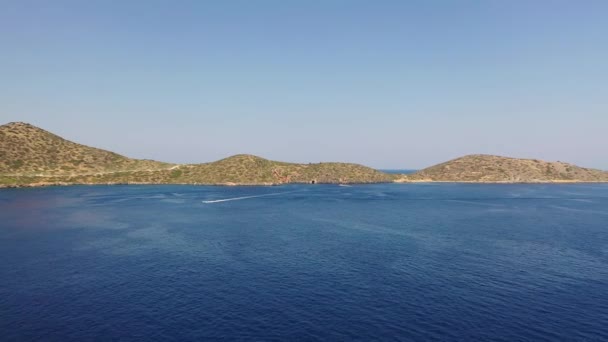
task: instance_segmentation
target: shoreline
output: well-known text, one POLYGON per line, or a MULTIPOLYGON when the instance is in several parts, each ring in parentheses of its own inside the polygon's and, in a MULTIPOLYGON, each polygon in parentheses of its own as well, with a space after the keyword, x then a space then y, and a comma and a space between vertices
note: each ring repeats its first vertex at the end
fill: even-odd
POLYGON ((221 183, 160 183, 138 182, 119 182, 97 183, 78 183, 56 182, 29 183, 25 184, 0 184, 0 189, 36 188, 51 187, 88 186, 107 186, 130 185, 169 185, 192 186, 240 187, 270 186, 293 185, 345 185, 361 185, 384 184, 480 184, 502 184, 506 185, 515 184, 540 185, 577 184, 608 184, 608 181, 589 181, 567 180, 537 181, 447 181, 425 180, 409 180, 407 181, 398 180, 390 182, 349 182, 341 183, 333 182, 312 184, 305 182, 277 183, 235 183, 231 182, 221 183))

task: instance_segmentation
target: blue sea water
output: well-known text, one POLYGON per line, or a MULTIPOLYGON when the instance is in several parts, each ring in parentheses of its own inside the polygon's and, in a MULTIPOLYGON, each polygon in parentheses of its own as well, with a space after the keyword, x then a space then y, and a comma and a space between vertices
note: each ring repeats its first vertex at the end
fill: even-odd
POLYGON ((0 197, 0 337, 2 341, 44 340, 49 341, 134 340, 154 341, 229 340, 342 341, 346 340, 529 341, 608 341, 608 185, 385 184, 352 186, 318 185, 267 187, 124 186, 91 186, 1 190, 0 197))

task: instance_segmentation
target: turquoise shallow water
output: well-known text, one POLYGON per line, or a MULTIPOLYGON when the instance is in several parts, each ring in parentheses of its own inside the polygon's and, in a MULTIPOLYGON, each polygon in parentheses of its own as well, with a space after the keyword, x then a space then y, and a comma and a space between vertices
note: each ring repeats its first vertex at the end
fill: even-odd
POLYGON ((176 340, 491 340, 504 341, 527 340, 608 340, 608 185, 383 184, 346 187, 332 185, 264 187, 119 186, 64 187, 33 189, 7 189, 0 191, 0 319, 2 341, 47 340, 176 340))

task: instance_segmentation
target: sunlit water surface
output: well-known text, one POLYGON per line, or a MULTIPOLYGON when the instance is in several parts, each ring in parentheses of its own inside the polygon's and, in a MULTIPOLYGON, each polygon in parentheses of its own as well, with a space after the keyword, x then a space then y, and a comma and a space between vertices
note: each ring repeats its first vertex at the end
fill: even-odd
POLYGON ((155 341, 216 340, 493 340, 608 340, 608 185, 559 185, 386 184, 354 186, 320 185, 267 187, 103 186, 1 190, 0 197, 0 337, 2 341, 136 340, 155 341))

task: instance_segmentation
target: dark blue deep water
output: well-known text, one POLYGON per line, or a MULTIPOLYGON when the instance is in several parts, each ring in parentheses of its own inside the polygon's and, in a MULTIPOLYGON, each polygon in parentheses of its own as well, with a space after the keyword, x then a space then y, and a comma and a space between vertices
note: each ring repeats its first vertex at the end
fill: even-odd
POLYGON ((571 185, 384 184, 346 187, 329 185, 266 187, 104 186, 1 190, 0 195, 0 340, 5 341, 43 340, 48 341, 126 340, 164 341, 209 340, 384 340, 537 341, 608 340, 608 185, 571 185), (234 198, 239 200, 206 202, 234 198))

